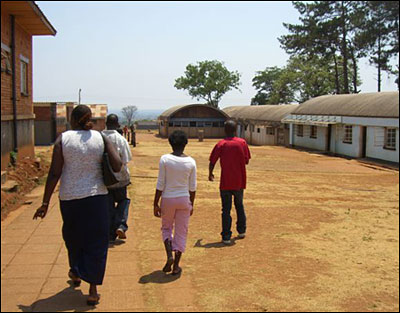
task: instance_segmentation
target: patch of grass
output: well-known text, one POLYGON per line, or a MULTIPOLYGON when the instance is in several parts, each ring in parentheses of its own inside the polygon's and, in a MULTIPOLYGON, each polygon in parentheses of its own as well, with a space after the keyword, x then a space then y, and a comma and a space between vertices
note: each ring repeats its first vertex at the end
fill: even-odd
POLYGON ((368 242, 373 240, 372 236, 367 235, 369 236, 366 235, 364 236, 363 236, 362 240, 368 242))

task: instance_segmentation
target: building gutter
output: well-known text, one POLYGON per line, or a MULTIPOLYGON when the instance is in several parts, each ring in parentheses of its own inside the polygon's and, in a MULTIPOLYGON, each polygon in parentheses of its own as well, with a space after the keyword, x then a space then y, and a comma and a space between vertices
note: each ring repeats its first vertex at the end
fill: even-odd
POLYGON ((12 15, 10 16, 11 20, 11 44, 12 66, 12 93, 13 115, 13 147, 14 152, 18 153, 18 142, 17 137, 18 139, 17 122, 17 102, 16 79, 16 46, 15 41, 16 43, 15 36, 15 17, 16 16, 12 15))

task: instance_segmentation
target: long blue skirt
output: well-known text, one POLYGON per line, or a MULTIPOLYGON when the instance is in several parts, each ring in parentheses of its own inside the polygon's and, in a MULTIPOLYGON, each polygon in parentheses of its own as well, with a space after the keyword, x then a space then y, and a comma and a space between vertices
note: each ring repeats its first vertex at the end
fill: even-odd
POLYGON ((62 234, 68 251, 69 263, 71 271, 83 280, 91 284, 101 285, 103 281, 105 272, 108 249, 109 235, 109 204, 108 195, 100 195, 77 200, 60 201, 60 205, 63 222, 62 234))

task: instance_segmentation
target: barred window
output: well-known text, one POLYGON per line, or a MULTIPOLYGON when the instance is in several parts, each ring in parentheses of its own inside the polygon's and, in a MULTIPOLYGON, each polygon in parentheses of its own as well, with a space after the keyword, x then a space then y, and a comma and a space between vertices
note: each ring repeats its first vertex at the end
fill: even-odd
POLYGON ((275 129, 272 127, 267 127, 266 130, 266 134, 269 135, 275 135, 275 129))
POLYGON ((396 150, 396 129, 394 128, 385 128, 385 148, 387 149, 396 150))
POLYGON ((352 144, 353 134, 353 126, 351 125, 345 125, 344 128, 344 134, 343 143, 347 143, 352 144))
POLYGON ((26 62, 22 61, 21 62, 21 94, 26 95, 28 95, 28 65, 26 62))
POLYGON ((310 137, 311 138, 317 138, 317 126, 311 126, 310 137))
POLYGON ((296 133, 298 137, 303 137, 304 128, 303 125, 297 125, 297 131, 296 133))

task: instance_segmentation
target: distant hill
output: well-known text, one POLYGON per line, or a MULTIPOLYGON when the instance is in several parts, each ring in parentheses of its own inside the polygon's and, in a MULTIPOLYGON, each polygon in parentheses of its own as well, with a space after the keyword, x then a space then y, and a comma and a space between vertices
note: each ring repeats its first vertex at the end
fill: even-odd
MULTIPOLYGON (((160 114, 166 110, 141 110, 139 109, 134 119, 135 121, 140 120, 153 120, 157 119, 160 114)), ((120 119, 120 123, 123 123, 124 119, 123 115, 121 112, 121 110, 116 110, 110 109, 108 112, 108 114, 112 114, 111 113, 118 115, 119 119, 120 119)))

